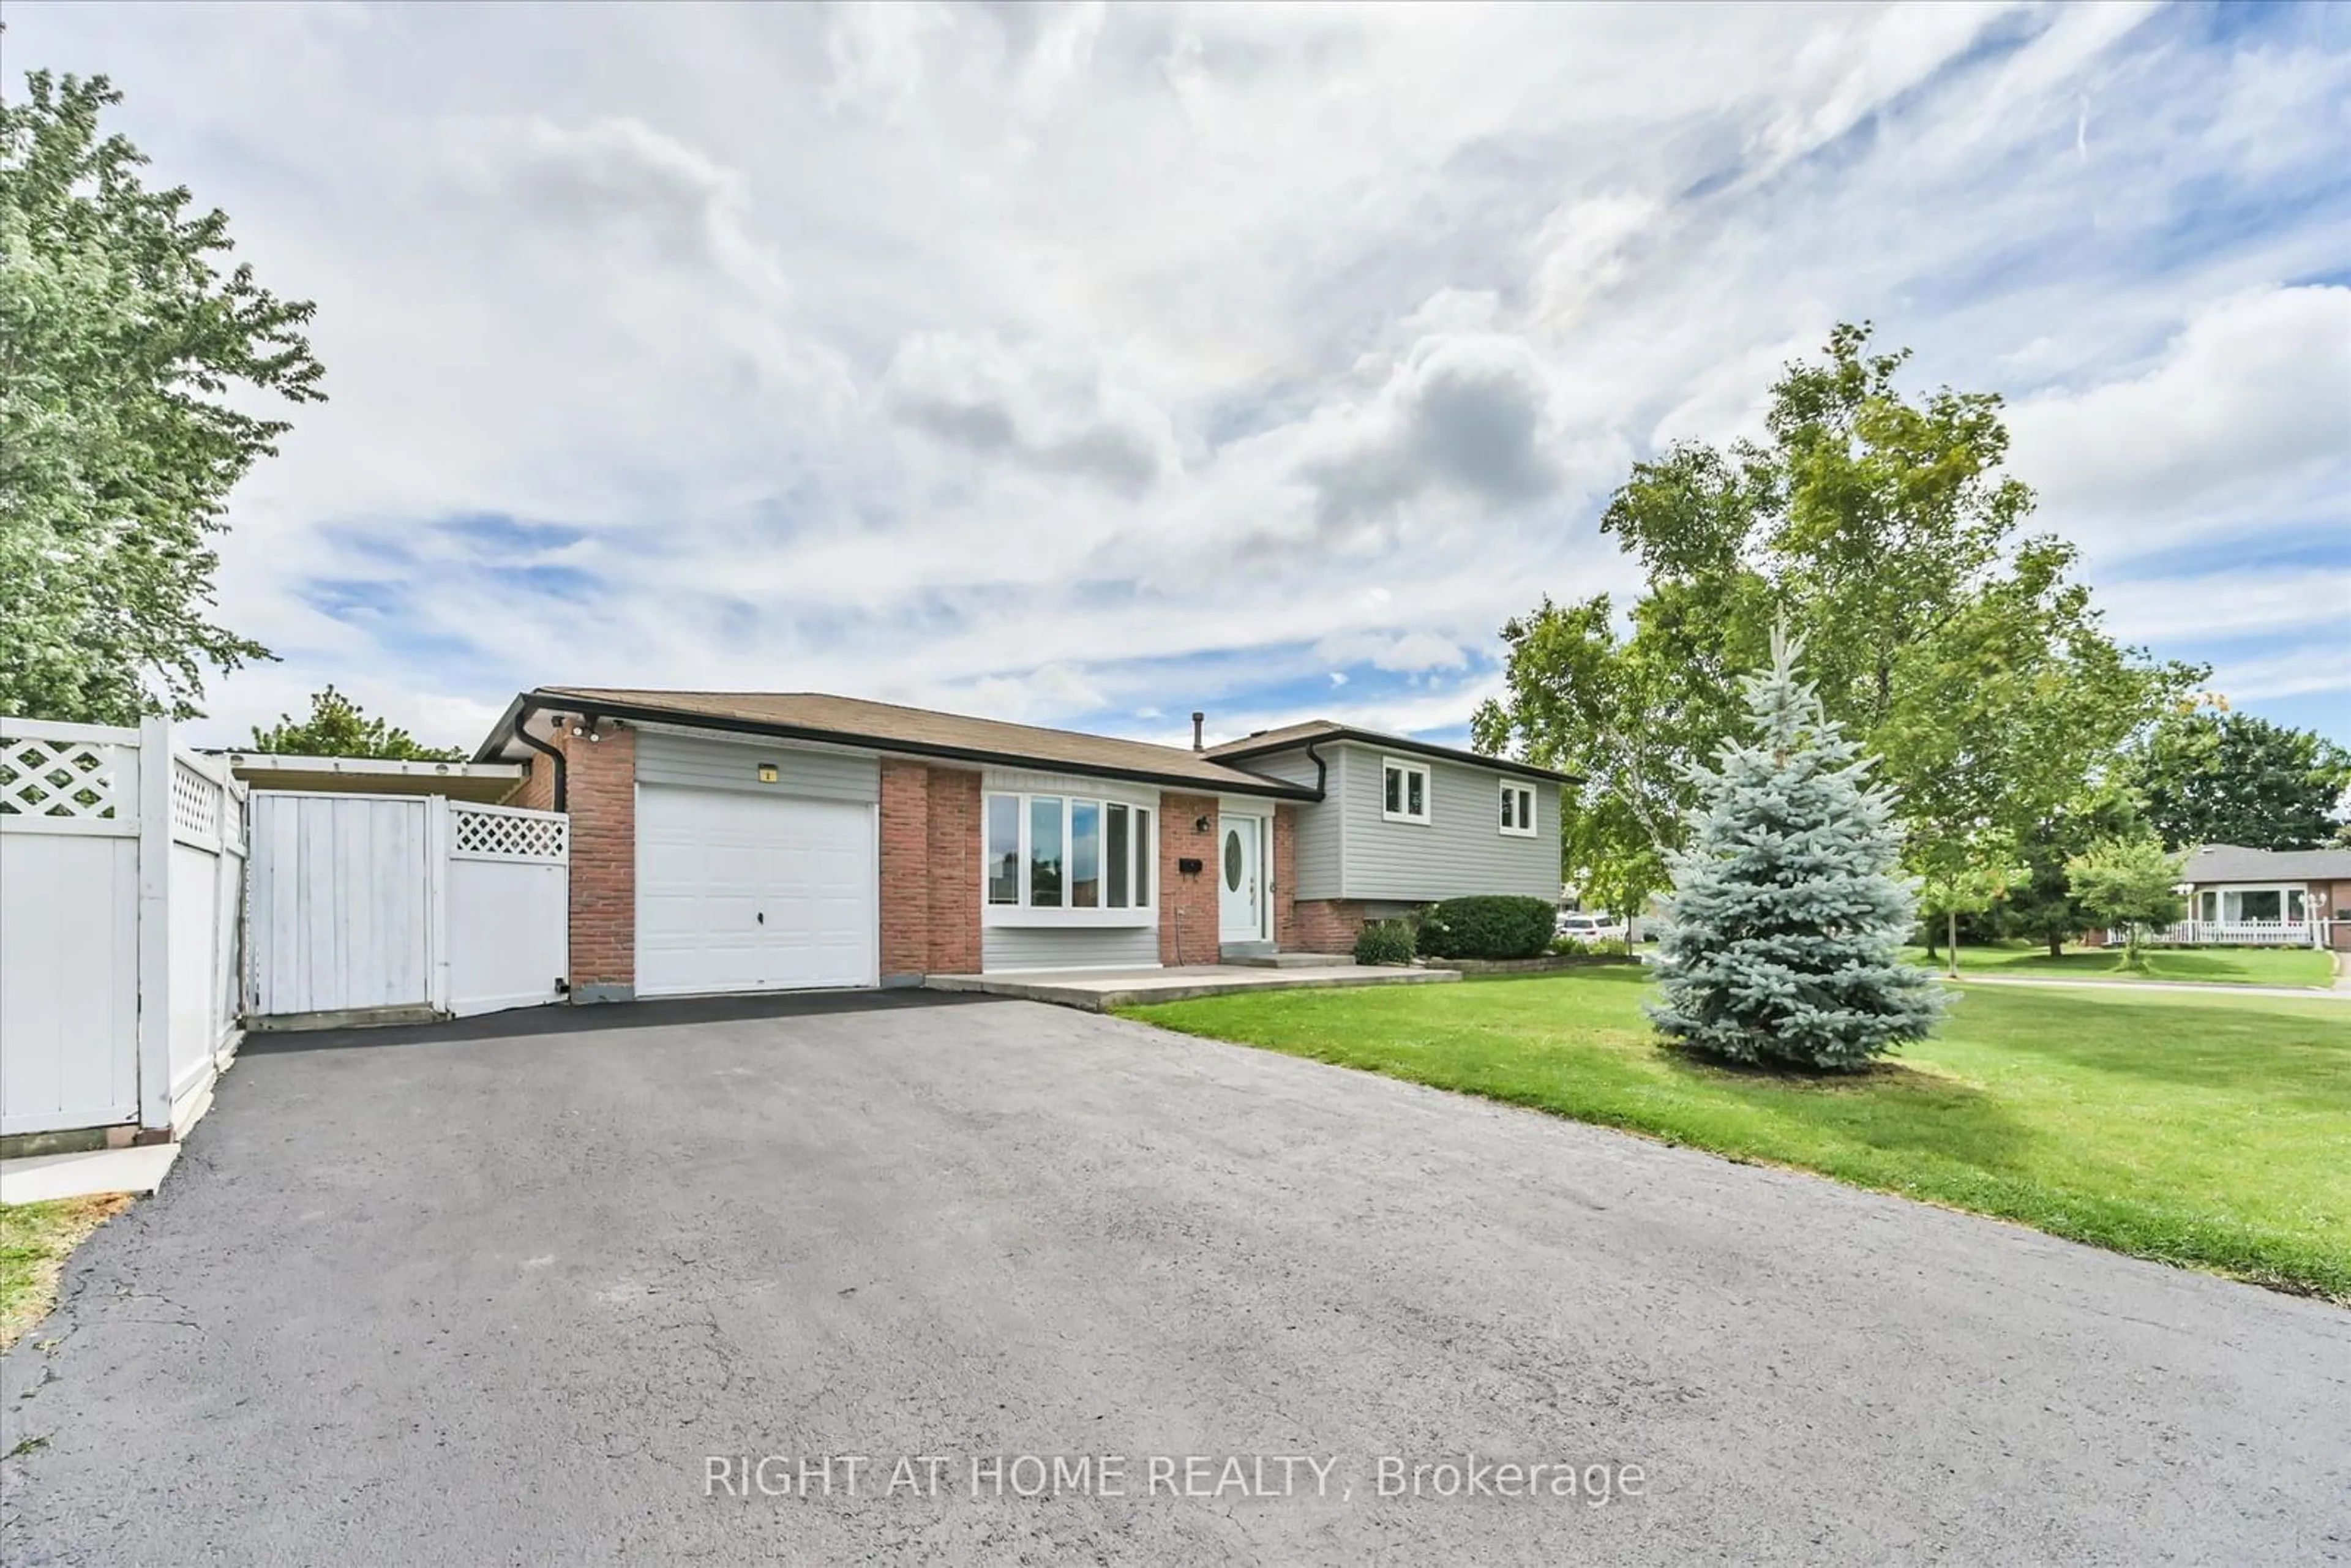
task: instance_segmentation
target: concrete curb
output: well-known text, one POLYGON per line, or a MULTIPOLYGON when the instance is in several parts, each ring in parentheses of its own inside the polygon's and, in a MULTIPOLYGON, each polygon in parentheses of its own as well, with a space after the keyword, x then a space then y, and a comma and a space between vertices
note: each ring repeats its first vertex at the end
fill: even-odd
POLYGON ((1227 979, 1205 977, 1190 983, 1122 985, 1113 980, 1024 979, 1009 976, 938 976, 925 980, 925 989, 954 992, 976 992, 1102 1012, 1113 1009, 1248 992, 1458 982, 1463 977, 1451 970, 1395 968, 1357 974, 1304 973, 1251 970, 1246 978, 1227 979))

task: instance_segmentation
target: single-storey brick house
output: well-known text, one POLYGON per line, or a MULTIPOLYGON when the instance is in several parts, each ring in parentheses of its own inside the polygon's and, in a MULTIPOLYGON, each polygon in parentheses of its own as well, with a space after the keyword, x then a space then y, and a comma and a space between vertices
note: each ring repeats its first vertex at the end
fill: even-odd
POLYGON ((2203 845, 2187 859, 2182 887, 2188 898, 2188 918, 2172 935, 2185 942, 2242 942, 2261 940, 2294 945, 2328 945, 2351 951, 2351 849, 2268 851, 2229 845, 2203 845))
POLYGON ((1219 745, 1187 749, 822 695, 542 688, 517 696, 474 758, 530 767, 512 803, 568 811, 571 821, 570 967, 574 999, 917 983, 926 975, 1208 963, 1237 954, 1345 950, 1364 921, 1446 896, 1501 892, 1554 898, 1559 885, 1560 773, 1323 721, 1219 745))

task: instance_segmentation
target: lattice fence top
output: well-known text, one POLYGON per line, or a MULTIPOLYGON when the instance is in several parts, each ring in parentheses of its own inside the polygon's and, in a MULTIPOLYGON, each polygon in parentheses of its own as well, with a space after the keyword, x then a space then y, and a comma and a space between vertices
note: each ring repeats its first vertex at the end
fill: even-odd
POLYGON ((174 831, 182 834, 218 838, 221 826, 221 787, 176 758, 172 763, 171 802, 174 831))
POLYGON ((559 863, 568 861, 568 817, 556 813, 471 806, 451 802, 451 853, 470 858, 559 863))
POLYGON ((0 737, 0 814, 89 820, 128 819, 135 814, 135 803, 127 798, 121 766, 128 748, 95 742, 0 737))

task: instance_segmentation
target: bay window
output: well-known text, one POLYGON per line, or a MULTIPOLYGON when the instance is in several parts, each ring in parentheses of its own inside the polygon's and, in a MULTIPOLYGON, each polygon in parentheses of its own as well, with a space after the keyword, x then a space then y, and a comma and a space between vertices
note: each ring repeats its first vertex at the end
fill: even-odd
POLYGON ((1130 884, 1129 873, 1131 862, 1130 808, 1125 804, 1113 802, 1105 807, 1105 839, 1106 901, 1109 907, 1127 907, 1130 884))
POLYGON ((1070 907, 1089 908, 1100 906, 1102 887, 1100 871, 1102 805, 1097 801, 1072 800, 1070 804, 1070 907))
POLYGON ((990 792, 984 798, 985 908, 1020 924, 1012 911, 1045 912, 1076 924, 1149 924, 1152 906, 1152 862, 1157 851, 1150 808, 1135 803, 1071 796, 990 792))
POLYGON ((1018 905, 1020 902, 1020 801, 1017 796, 989 796, 985 815, 986 827, 987 904, 993 905, 1018 905))
POLYGON ((1063 826, 1066 801, 1060 797, 1032 797, 1029 801, 1029 900, 1030 907, 1060 907, 1062 904, 1063 826))

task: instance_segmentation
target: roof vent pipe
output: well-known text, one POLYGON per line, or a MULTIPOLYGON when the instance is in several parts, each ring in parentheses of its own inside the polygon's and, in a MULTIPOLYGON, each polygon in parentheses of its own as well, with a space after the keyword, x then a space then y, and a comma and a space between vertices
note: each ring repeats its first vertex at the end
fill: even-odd
POLYGON ((1205 712, 1195 710, 1191 716, 1193 729, 1192 749, 1196 753, 1204 749, 1203 727, 1205 719, 1205 712))

